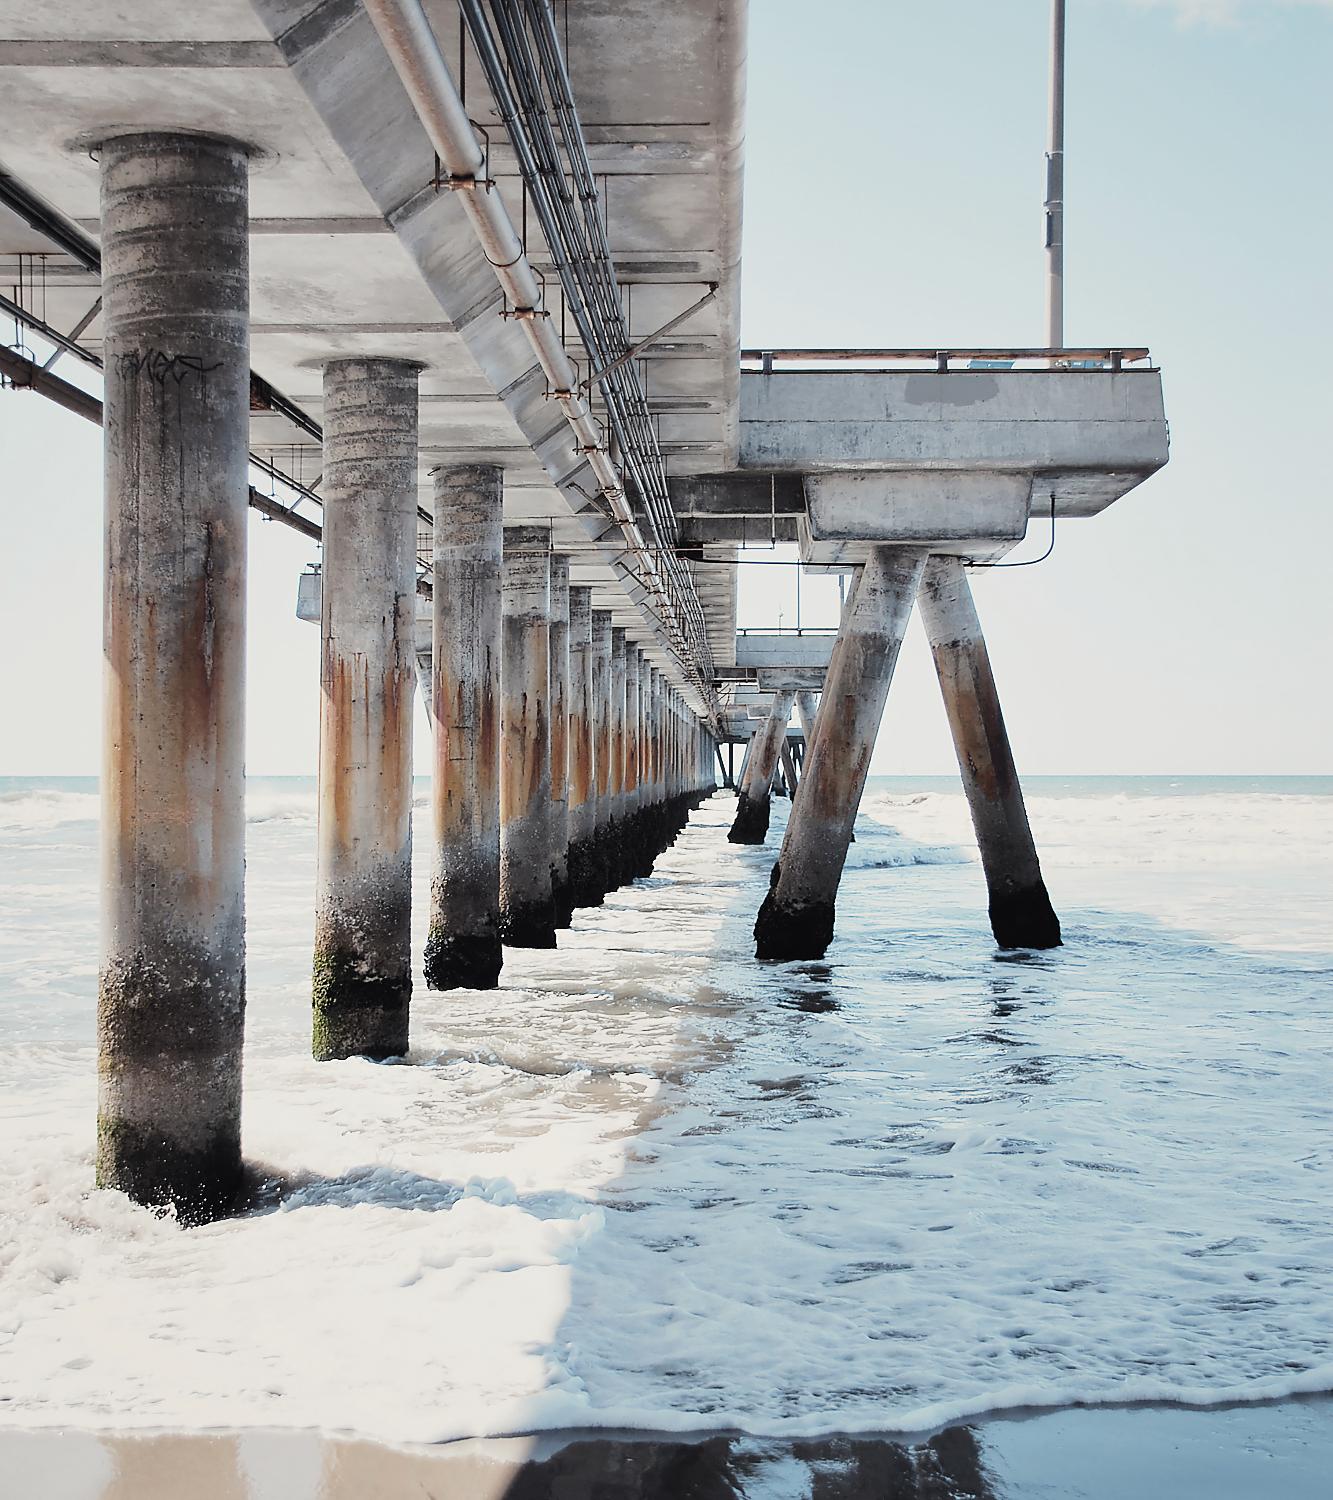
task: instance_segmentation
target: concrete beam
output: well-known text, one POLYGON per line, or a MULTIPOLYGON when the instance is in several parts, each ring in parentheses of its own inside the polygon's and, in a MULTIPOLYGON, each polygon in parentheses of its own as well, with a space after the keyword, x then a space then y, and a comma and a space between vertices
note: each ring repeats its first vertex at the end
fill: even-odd
POLYGON ((668 488, 674 513, 681 518, 769 518, 773 516, 796 516, 804 513, 805 503, 800 476, 789 473, 760 474, 736 472, 682 476, 669 479, 668 488))
POLYGON ((795 669, 825 669, 831 658, 835 637, 832 632, 770 632, 747 631, 736 636, 736 665, 740 667, 795 669))
POLYGON ((1031 474, 976 470, 861 470, 842 473, 813 474, 807 479, 808 517, 800 533, 813 541, 861 541, 931 546, 960 541, 1002 542, 1022 540, 1028 524, 1032 486, 1031 474))
MULTIPOLYGON (((748 547, 765 547, 772 543, 791 544, 799 540, 798 514, 782 514, 775 518, 738 516, 732 517, 685 516, 678 521, 677 549, 691 555, 691 560, 702 562, 707 566, 708 560, 701 555, 704 548, 730 543, 748 547)), ((710 570, 722 571, 725 564, 714 562, 710 570)))
POLYGON ((772 692, 791 691, 795 693, 815 693, 822 690, 826 675, 826 668, 761 668, 757 669, 757 684, 760 692, 772 692))
POLYGON ((1056 516, 1093 515, 1167 463, 1168 442, 1159 371, 1151 370, 982 370, 941 373, 899 371, 804 371, 742 374, 740 467, 769 473, 893 469, 916 471, 942 469, 1020 473, 1034 477, 1037 492, 1056 491, 1056 516))

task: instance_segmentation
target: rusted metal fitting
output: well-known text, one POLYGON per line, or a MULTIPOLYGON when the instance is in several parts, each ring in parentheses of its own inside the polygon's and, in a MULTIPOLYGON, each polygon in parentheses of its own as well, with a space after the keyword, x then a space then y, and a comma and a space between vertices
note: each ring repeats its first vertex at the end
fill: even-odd
POLYGON ((479 188, 488 192, 495 187, 495 180, 487 177, 480 178, 470 175, 437 174, 431 181, 437 192, 441 187, 451 191, 474 191, 479 188))

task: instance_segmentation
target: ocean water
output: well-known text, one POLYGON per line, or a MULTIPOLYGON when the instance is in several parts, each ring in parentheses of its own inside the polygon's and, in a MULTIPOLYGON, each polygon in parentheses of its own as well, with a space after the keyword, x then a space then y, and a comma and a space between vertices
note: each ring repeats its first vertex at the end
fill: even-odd
MULTIPOLYGON (((246 1151, 287 1187, 247 1217, 191 1230, 92 1187, 97 803, 92 781, 0 780, 0 1425, 92 1427, 319 1426, 404 1442, 571 1427, 732 1428, 759 1436, 921 1429, 997 1408, 1163 1399, 1203 1405, 1333 1388, 1333 779, 1031 779, 1029 809, 1067 944, 1055 953, 999 954, 991 943, 965 806, 954 781, 877 778, 868 789, 840 900, 837 941, 823 963, 756 965, 748 936, 786 816, 778 802, 768 849, 728 846, 731 797, 712 798, 649 878, 579 915, 556 953, 510 953, 500 991, 415 996, 412 1054, 403 1062, 314 1064, 307 1059, 315 795, 310 781, 254 779, 249 790, 246 1151)), ((418 937, 430 871, 419 860, 418 937)))

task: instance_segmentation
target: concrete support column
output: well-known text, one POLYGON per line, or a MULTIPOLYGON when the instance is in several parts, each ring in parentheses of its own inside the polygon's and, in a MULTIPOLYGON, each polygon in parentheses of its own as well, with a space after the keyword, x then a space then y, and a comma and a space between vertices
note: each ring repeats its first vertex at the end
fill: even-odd
MULTIPOLYGON (((782 690, 774 694, 768 715, 754 737, 739 795, 736 815, 728 837, 732 843, 761 844, 766 838, 770 816, 771 788, 779 763, 794 700, 794 691, 782 690)), ((695 790, 701 789, 702 774, 696 764, 692 784, 695 790)))
POLYGON ((791 752, 789 743, 785 735, 780 750, 780 763, 782 775, 785 785, 787 796, 794 800, 798 787, 798 776, 794 758, 791 752))
POLYGON ((553 553, 551 559, 550 661, 551 787, 550 811, 552 896, 557 927, 568 927, 572 921, 573 899, 570 887, 568 856, 570 833, 568 809, 569 746, 570 608, 569 561, 568 555, 553 553))
POLYGON ((641 688, 643 659, 637 647, 627 640, 625 661, 626 675, 624 802, 624 824, 622 846, 624 862, 623 879, 630 882, 642 873, 642 835, 640 814, 642 805, 641 764, 641 688))
POLYGON ((813 739, 817 707, 816 694, 809 691, 796 692, 795 703, 798 717, 806 744, 807 750, 813 739))
POLYGON ((240 1185, 241 1059, 244 1011, 244 681, 249 402, 247 159, 242 147, 198 137, 154 133, 110 139, 101 146, 106 520, 104 616, 104 735, 102 765, 102 944, 97 1025, 99 1062, 96 1181, 144 1204, 172 1205, 188 1223, 214 1218, 232 1206, 240 1185))
POLYGON ((874 545, 846 608, 826 677, 812 744, 808 749, 803 790, 794 805, 770 887, 755 926, 758 957, 777 959, 818 958, 825 952, 833 937, 836 894, 896 661, 924 566, 924 554, 912 549, 874 545))
POLYGON ((434 471, 432 718, 434 755, 431 794, 434 853, 429 931, 425 951, 425 978, 432 990, 496 987, 503 962, 500 928, 500 742, 503 471, 496 465, 445 467, 434 471))
POLYGON ((319 1061, 361 1055, 379 1059, 407 1052, 411 972, 412 705, 415 682, 415 582, 418 365, 389 359, 351 358, 331 361, 324 370, 323 542, 322 635, 318 842, 313 991, 313 1054, 319 1061))
POLYGON ((592 632, 591 588, 572 586, 569 591, 568 763, 567 806, 569 841, 567 863, 572 906, 587 905, 599 898, 600 891, 594 892, 590 866, 595 828, 595 771, 592 705, 592 632))
POLYGON ((918 602, 935 663, 989 891, 989 915, 995 939, 1001 948, 1050 948, 1061 944, 1060 926, 1044 884, 983 635, 963 565, 957 557, 936 556, 927 561, 918 602))
POLYGON ((611 706, 613 639, 612 612, 594 609, 591 613, 590 634, 590 710, 593 747, 594 831, 589 860, 590 904, 599 904, 614 882, 609 862, 613 839, 613 814, 611 783, 613 728, 611 706))
POLYGON ((513 947, 551 948, 556 946, 551 861, 551 750, 549 650, 551 591, 550 529, 536 526, 513 526, 504 529, 502 607, 501 820, 500 902, 502 938, 513 947))
POLYGON ((609 889, 613 889, 624 883, 626 800, 625 795, 627 671, 626 659, 627 647, 625 631, 619 627, 612 627, 610 682, 610 757, 608 794, 611 818, 608 828, 607 858, 609 889))
POLYGON ((660 853, 669 838, 663 810, 662 700, 663 680, 660 671, 654 667, 649 668, 649 707, 647 736, 649 751, 649 815, 654 853, 660 853))

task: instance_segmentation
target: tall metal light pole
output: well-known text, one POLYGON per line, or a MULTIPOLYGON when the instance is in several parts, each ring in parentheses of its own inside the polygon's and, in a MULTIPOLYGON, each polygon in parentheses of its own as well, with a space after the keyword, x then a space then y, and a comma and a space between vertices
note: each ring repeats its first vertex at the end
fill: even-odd
POLYGON ((1065 0, 1052 0, 1051 17, 1050 78, 1048 132, 1046 159, 1045 244, 1047 257, 1046 280, 1046 346, 1053 350, 1064 346, 1063 289, 1064 253, 1064 110, 1065 76, 1065 0))

